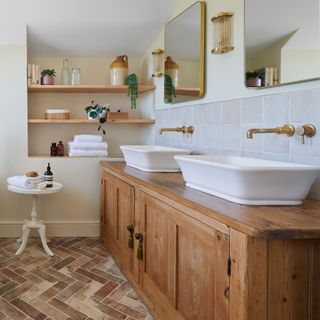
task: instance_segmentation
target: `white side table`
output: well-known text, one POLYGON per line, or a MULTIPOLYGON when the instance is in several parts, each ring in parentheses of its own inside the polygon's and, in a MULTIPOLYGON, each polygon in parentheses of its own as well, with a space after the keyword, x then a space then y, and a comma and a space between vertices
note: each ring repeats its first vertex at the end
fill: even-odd
POLYGON ((60 183, 54 182, 52 188, 47 188, 42 190, 40 189, 26 189, 9 185, 8 186, 8 190, 17 193, 29 195, 32 195, 33 202, 31 214, 31 220, 25 220, 23 225, 22 230, 23 231, 22 236, 19 240, 21 241, 21 247, 17 250, 16 255, 20 255, 24 250, 27 242, 30 229, 38 229, 42 244, 45 251, 48 255, 53 256, 53 252, 48 248, 46 237, 46 228, 44 222, 38 219, 37 202, 39 195, 52 194, 58 192, 62 189, 63 185, 60 183))

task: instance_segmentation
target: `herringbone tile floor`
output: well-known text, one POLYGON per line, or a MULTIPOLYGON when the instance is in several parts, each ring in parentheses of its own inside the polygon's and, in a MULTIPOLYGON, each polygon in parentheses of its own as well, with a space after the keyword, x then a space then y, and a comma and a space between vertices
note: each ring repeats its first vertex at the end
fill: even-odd
POLYGON ((19 246, 14 238, 0 238, 0 320, 41 319, 72 320, 93 320, 112 319, 123 320, 144 319, 149 320, 153 319, 111 257, 106 251, 99 239, 93 238, 52 238, 49 246, 55 254, 54 258, 47 256, 42 249, 39 239, 30 237, 26 248, 20 257, 13 255, 19 246))

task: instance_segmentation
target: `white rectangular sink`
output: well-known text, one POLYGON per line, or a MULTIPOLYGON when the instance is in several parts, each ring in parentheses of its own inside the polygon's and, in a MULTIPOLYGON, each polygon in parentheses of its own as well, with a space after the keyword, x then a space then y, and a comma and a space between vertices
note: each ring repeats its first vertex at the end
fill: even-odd
POLYGON ((254 205, 299 205, 307 195, 313 183, 320 174, 320 167, 314 166, 304 165, 232 156, 217 156, 192 155, 188 156, 176 156, 175 158, 180 166, 187 186, 239 204, 254 205))
POLYGON ((174 158, 175 155, 187 155, 192 152, 189 150, 167 147, 163 146, 149 145, 125 145, 120 147, 124 155, 125 160, 127 165, 138 169, 143 171, 152 172, 179 172, 180 170, 179 166, 174 158))

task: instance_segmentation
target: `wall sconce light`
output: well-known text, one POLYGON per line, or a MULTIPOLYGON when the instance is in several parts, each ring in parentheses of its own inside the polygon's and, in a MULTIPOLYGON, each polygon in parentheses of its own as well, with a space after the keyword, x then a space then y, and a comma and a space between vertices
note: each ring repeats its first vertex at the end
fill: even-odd
POLYGON ((164 67, 164 50, 160 49, 158 49, 152 52, 153 60, 153 65, 154 71, 152 75, 152 77, 163 77, 164 73, 163 71, 164 67))
POLYGON ((232 45, 232 19, 233 13, 227 12, 221 12, 217 15, 211 18, 213 25, 214 43, 214 47, 211 52, 213 54, 222 54, 230 51, 234 49, 232 45))

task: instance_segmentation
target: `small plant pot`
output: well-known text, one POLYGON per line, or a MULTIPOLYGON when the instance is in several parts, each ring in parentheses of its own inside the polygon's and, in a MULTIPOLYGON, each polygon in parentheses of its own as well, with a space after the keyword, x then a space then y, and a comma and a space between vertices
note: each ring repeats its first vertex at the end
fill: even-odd
POLYGON ((261 85, 261 79, 258 77, 254 77, 256 78, 248 78, 246 81, 246 86, 249 87, 260 87, 261 85))
POLYGON ((54 85, 54 77, 49 75, 45 75, 41 77, 41 84, 44 85, 54 85))

